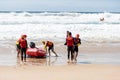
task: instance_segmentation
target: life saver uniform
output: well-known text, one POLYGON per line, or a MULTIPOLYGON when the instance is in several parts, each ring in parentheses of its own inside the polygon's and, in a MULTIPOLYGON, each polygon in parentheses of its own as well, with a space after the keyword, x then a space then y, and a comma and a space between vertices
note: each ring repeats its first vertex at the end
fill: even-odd
POLYGON ((46 46, 50 47, 53 46, 53 42, 47 41, 46 44, 46 46))
POLYGON ((44 48, 47 52, 47 46, 48 48, 49 51, 52 50, 54 51, 54 46, 53 42, 47 41, 44 47, 44 48))
POLYGON ((74 45, 74 41, 72 37, 70 36, 69 35, 66 39, 67 46, 73 46, 74 45))
POLYGON ((27 48, 27 40, 26 40, 22 38, 20 38, 19 41, 20 47, 23 48, 27 48))
POLYGON ((74 38, 74 44, 75 46, 79 46, 81 43, 81 39, 79 38, 74 38))

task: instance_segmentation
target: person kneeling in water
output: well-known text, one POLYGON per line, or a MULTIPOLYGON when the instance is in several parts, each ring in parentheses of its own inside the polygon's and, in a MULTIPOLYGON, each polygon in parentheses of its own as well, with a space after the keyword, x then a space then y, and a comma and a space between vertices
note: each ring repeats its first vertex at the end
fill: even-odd
POLYGON ((48 48, 49 57, 50 55, 51 57, 50 50, 56 55, 57 58, 58 56, 54 50, 54 46, 53 42, 49 41, 44 42, 46 41, 42 41, 42 42, 44 46, 44 48, 46 51, 47 53, 47 46, 48 48))

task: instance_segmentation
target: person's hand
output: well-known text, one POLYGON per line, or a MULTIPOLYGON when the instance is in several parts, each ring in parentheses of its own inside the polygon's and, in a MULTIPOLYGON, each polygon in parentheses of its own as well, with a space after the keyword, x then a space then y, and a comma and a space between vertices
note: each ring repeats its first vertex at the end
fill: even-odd
POLYGON ((64 43, 64 45, 67 45, 67 43, 64 43))
POLYGON ((77 46, 80 46, 82 44, 78 43, 77 46))

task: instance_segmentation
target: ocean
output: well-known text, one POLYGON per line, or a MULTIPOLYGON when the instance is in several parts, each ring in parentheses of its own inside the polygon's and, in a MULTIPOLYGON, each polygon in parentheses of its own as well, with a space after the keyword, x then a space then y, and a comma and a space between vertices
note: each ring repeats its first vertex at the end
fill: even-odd
POLYGON ((112 13, 104 12, 106 13, 92 12, 94 13, 86 12, 34 12, 30 11, 32 12, 0 12, 0 39, 1 41, 12 40, 17 40, 21 35, 22 34, 27 34, 29 40, 34 40, 49 39, 61 41, 65 41, 64 40, 66 36, 66 31, 68 30, 72 32, 73 37, 77 34, 79 33, 81 38, 83 42, 98 43, 120 43, 120 13, 112 13), (100 21, 100 18, 104 18, 104 21, 100 21))
MULTIPOLYGON (((6 12, 2 11, 4 12, 0 12, 0 43, 1 43, 0 47, 3 48, 2 50, 10 48, 13 49, 9 52, 8 51, 7 54, 3 53, 5 51, 1 51, 0 58, 0 65, 16 65, 17 63, 17 61, 15 49, 15 41, 19 39, 22 34, 27 34, 28 37, 27 38, 28 42, 34 41, 39 42, 43 40, 50 40, 56 42, 61 42, 64 44, 66 36, 66 31, 68 31, 72 32, 72 36, 75 37, 76 34, 80 34, 80 37, 82 41, 82 44, 90 45, 110 44, 116 45, 120 44, 120 13, 100 12, 34 12, 30 11, 26 12, 14 12, 8 11, 6 12), (104 19, 103 18, 105 19, 101 21, 100 19, 104 19), (8 53, 9 53, 10 53, 9 56, 8 53), (7 56, 8 58, 5 57, 7 56)), ((101 60, 106 58, 106 55, 105 56, 101 56, 99 53, 99 56, 86 54, 81 57, 83 61, 84 62, 84 58, 89 55, 90 56, 92 56, 92 59, 90 58, 85 59, 85 60, 90 61, 92 61, 89 63, 100 63, 95 61, 98 59, 102 59, 101 60), (96 58, 93 59, 93 57, 94 57, 96 58)), ((110 64, 116 64, 120 63, 118 59, 119 59, 118 54, 115 57, 114 54, 110 55, 107 54, 107 55, 109 58, 106 63, 108 63, 113 62, 110 64)), ((66 57, 61 57, 65 59, 61 60, 59 57, 58 63, 63 64, 66 57)), ((105 62, 100 62, 103 63, 105 62)))

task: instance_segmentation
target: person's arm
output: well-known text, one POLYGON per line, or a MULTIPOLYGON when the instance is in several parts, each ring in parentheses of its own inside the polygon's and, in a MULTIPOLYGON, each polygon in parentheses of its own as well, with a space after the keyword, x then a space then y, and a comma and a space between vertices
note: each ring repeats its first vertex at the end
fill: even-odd
POLYGON ((79 41, 77 45, 80 46, 81 44, 81 39, 79 39, 79 41))
POLYGON ((20 46, 20 39, 16 41, 16 45, 20 46))
POLYGON ((81 39, 79 39, 79 43, 81 44, 81 39))
POLYGON ((67 45, 67 38, 66 41, 64 44, 65 45, 67 45))
POLYGON ((16 45, 19 45, 19 43, 20 42, 16 41, 16 45))
POLYGON ((73 39, 73 44, 76 45, 76 42, 74 36, 73 39))
POLYGON ((47 45, 45 43, 44 48, 44 49, 46 52, 47 54, 47 45))

